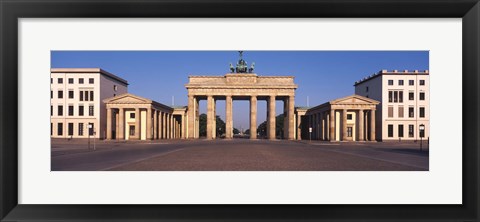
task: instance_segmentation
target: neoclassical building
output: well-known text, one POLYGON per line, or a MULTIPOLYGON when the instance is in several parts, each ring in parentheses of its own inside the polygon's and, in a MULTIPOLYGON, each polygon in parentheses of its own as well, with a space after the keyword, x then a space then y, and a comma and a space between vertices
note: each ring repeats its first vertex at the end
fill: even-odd
POLYGON ((128 92, 128 82, 118 76, 99 68, 53 68, 50 70, 51 78, 50 88, 51 122, 51 138, 97 138, 104 139, 106 136, 106 110, 105 105, 102 101, 107 98, 128 92))
POLYGON ((131 94, 127 93, 103 100, 106 106, 106 139, 129 140, 142 140, 165 139, 173 139, 186 138, 185 130, 186 107, 181 107, 173 108, 152 100, 131 94))
POLYGON ((199 138, 199 100, 207 100, 207 139, 214 139, 216 128, 215 124, 216 108, 216 102, 219 100, 225 100, 226 107, 226 139, 233 138, 233 100, 246 100, 250 102, 250 139, 257 139, 257 101, 262 100, 267 100, 267 134, 269 139, 275 139, 275 133, 276 101, 280 100, 284 102, 284 112, 287 123, 283 126, 285 134, 289 140, 295 139, 294 105, 296 85, 293 76, 259 76, 253 72, 254 70, 253 64, 249 69, 246 61, 242 59, 242 52, 240 52, 240 58, 235 68, 230 64, 230 72, 222 76, 189 76, 189 82, 185 86, 188 92, 188 107, 187 111, 188 115, 187 134, 187 138, 199 138))
POLYGON ((297 108, 297 125, 298 133, 297 140, 306 139, 332 141, 375 141, 376 130, 375 111, 379 102, 375 100, 354 94, 349 96, 333 100, 323 104, 310 108, 297 108))
POLYGON ((381 102, 377 107, 376 119, 378 124, 376 134, 377 139, 386 141, 387 140, 419 140, 422 138, 428 138, 430 130, 429 117, 430 110, 429 101, 430 96, 429 89, 429 80, 430 74, 428 70, 421 71, 417 70, 382 70, 355 82, 355 93, 381 102))

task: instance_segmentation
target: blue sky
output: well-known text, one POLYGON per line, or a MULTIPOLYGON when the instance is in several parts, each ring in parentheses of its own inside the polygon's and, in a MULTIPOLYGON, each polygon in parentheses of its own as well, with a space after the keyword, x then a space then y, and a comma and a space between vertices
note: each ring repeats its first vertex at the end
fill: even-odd
MULTIPOLYGON (((295 82, 298 86, 295 99, 295 106, 307 106, 307 96, 311 107, 337 98, 354 94, 354 82, 366 76, 383 69, 392 70, 429 70, 429 51, 245 51, 243 58, 250 64, 255 61, 255 73, 262 76, 272 75, 285 76, 295 76, 295 82)), ((221 76, 229 72, 229 63, 236 64, 239 56, 237 51, 51 51, 51 68, 101 68, 129 81, 129 92, 168 105, 172 105, 172 97, 174 97, 174 106, 187 105, 187 92, 185 87, 189 75, 212 75, 221 76)), ((249 124, 248 101, 234 101, 234 127, 247 129, 249 124)), ((266 102, 259 100, 258 109, 258 125, 266 119, 266 102)), ((217 115, 225 119, 225 102, 220 100, 217 104, 217 115)), ((277 114, 283 113, 283 102, 277 101, 277 114)), ((200 104, 200 111, 205 112, 207 103, 203 100, 200 104)))

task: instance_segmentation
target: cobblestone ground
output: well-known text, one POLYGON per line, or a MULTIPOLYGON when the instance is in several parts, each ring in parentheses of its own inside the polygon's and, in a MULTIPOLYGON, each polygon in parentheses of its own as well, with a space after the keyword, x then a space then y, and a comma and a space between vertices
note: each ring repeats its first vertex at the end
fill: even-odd
POLYGON ((231 140, 188 140, 137 142, 107 142, 103 141, 96 143, 95 150, 87 148, 85 141, 52 141, 52 170, 82 171, 99 170, 132 171, 424 171, 428 170, 428 149, 419 150, 419 144, 413 143, 333 143, 313 141, 276 141, 260 140, 235 139, 231 140))

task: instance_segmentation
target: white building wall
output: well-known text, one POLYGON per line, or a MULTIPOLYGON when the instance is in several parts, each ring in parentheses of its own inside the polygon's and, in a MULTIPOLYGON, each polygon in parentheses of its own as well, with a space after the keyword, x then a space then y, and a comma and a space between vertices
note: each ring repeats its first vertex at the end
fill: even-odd
POLYGON ((354 90, 357 94, 381 101, 377 110, 377 123, 376 125, 377 139, 386 140, 419 140, 420 136, 419 125, 425 124, 425 139, 429 138, 429 115, 430 111, 429 106, 430 97, 429 84, 429 74, 421 72, 417 73, 411 72, 396 72, 390 72, 379 74, 381 75, 356 85, 354 90), (403 92, 403 102, 389 101, 389 91, 403 92), (393 136, 389 136, 388 131, 388 125, 393 125, 393 136), (393 106, 393 117, 388 117, 388 108, 393 106), (420 107, 425 107, 425 117, 420 117, 420 107), (403 125, 403 137, 399 138, 399 125, 403 125), (414 126, 413 136, 409 136, 409 128, 410 124, 414 126), (409 118, 409 107, 412 107, 414 111, 414 116, 409 118), (403 107, 404 114, 402 118, 399 115, 399 108, 403 107), (425 100, 420 100, 420 92, 425 92, 425 100), (409 93, 413 93, 414 96, 412 100, 409 99, 409 93), (424 80, 426 85, 420 85, 420 80, 424 80), (368 85, 370 91, 367 93, 365 89, 368 85), (393 80, 393 85, 388 84, 389 80, 393 80), (403 80, 403 85, 399 85, 399 80, 403 80), (408 84, 411 79, 413 81, 413 85, 408 84))
POLYGON ((113 96, 113 84, 119 85, 117 88, 118 94, 127 93, 127 85, 124 84, 110 77, 106 77, 98 72, 82 72, 81 69, 75 69, 77 72, 51 72, 51 78, 54 80, 50 87, 53 92, 53 97, 50 105, 53 106, 53 112, 51 116, 52 138, 88 138, 88 124, 93 123, 96 134, 94 138, 105 138, 106 120, 106 110, 102 100, 109 97, 113 96), (93 91, 94 97, 93 101, 85 101, 84 95, 84 101, 80 101, 80 91, 93 91), (58 123, 63 123, 63 135, 58 135, 57 129, 58 123), (73 123, 73 136, 68 135, 68 123, 73 123), (63 105, 63 116, 58 115, 58 105, 63 105), (74 112, 73 116, 68 115, 69 106, 73 106, 74 112), (83 135, 79 135, 79 123, 83 123, 83 135), (89 116, 89 106, 92 105, 94 110, 93 116, 89 116), (59 100, 58 95, 58 90, 63 90, 63 98, 59 100), (83 105, 83 116, 79 116, 79 110, 81 105, 83 105), (69 91, 74 91, 74 97, 69 99, 69 91), (58 81, 59 77, 63 79, 63 83, 59 85, 58 81), (89 83, 89 78, 93 78, 93 84, 89 83), (73 83, 69 83, 69 78, 73 78, 73 83), (78 81, 83 78, 83 84, 78 81))

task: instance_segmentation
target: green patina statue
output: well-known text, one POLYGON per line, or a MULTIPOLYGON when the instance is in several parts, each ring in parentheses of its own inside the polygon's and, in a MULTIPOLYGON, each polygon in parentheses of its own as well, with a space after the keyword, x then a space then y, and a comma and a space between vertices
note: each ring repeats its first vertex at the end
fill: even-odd
POLYGON ((243 51, 239 51, 239 54, 240 58, 236 65, 235 70, 232 64, 230 62, 230 70, 233 74, 234 70, 237 73, 253 73, 254 69, 254 62, 249 69, 247 62, 242 58, 243 56, 243 51))

